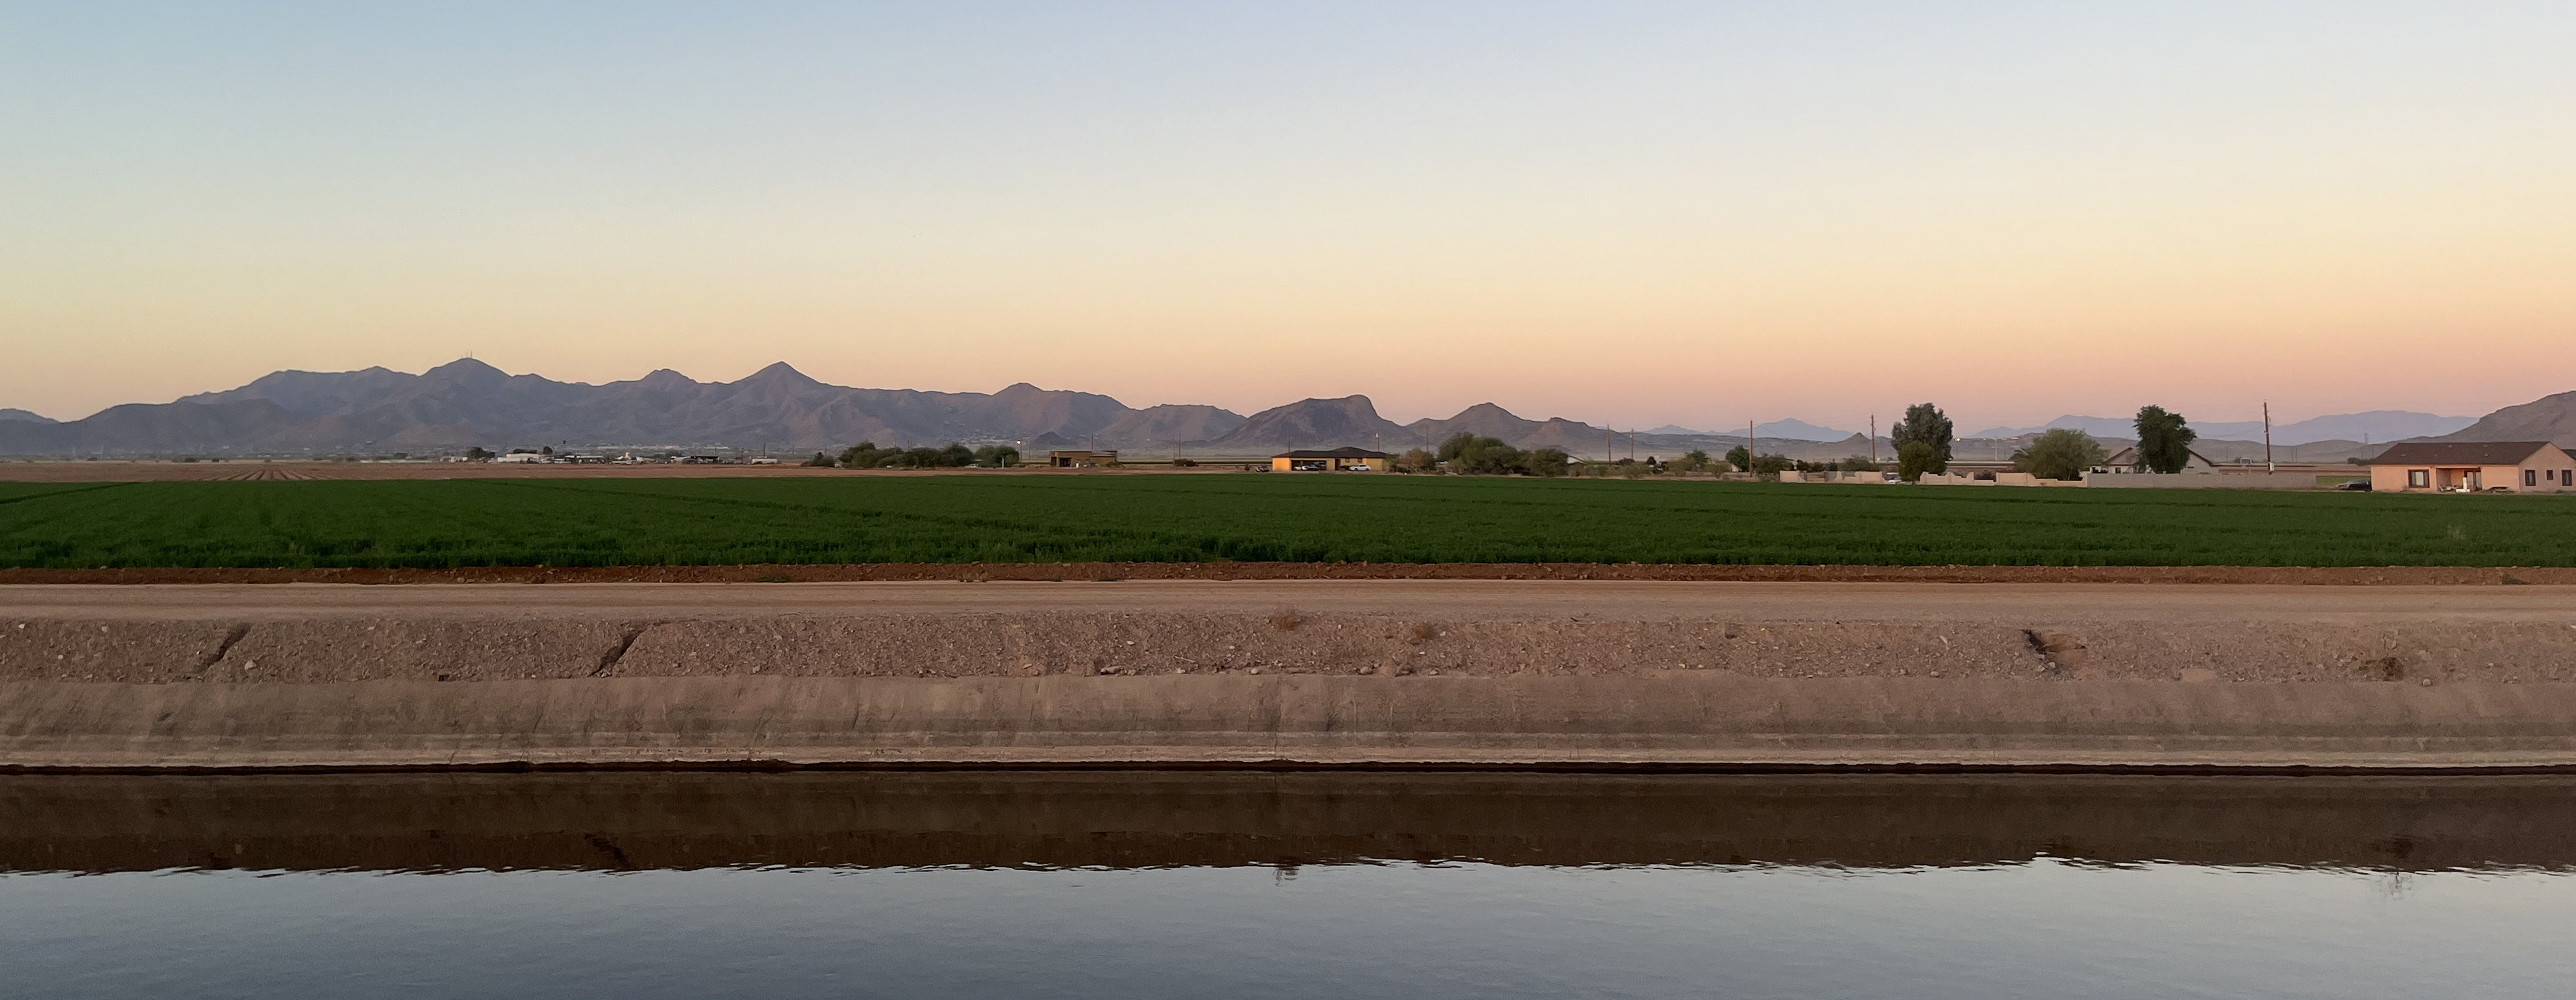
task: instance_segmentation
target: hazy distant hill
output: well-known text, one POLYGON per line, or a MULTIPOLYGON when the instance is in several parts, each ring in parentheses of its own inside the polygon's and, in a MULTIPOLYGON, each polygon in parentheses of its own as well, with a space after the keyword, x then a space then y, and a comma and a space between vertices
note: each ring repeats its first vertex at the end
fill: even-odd
MULTIPOLYGON (((412 375, 379 367, 347 372, 280 371, 230 390, 197 394, 166 404, 121 404, 79 420, 57 422, 22 409, 0 409, 0 455, 386 453, 539 446, 736 447, 798 452, 837 449, 860 441, 909 446, 950 442, 1019 442, 1027 450, 1078 445, 1227 454, 1354 446, 1400 451, 1463 433, 1495 437, 1521 448, 1558 447, 1580 457, 1629 454, 1670 456, 1696 449, 1717 453, 1744 442, 1744 436, 1668 426, 1633 435, 1563 418, 1529 420, 1490 402, 1402 425, 1380 416, 1367 396, 1301 400, 1246 417, 1215 406, 1166 404, 1136 410, 1109 396, 1016 384, 989 395, 826 385, 781 362, 734 382, 700 382, 666 368, 632 380, 593 385, 509 373, 467 358, 412 375)), ((2394 410, 2323 417, 2275 427, 2274 445, 2300 449, 2282 460, 2330 461, 2375 445, 2450 429, 2449 440, 2551 440, 2576 447, 2576 391, 2499 411, 2479 421, 2394 410)), ((1812 459, 1871 453, 1868 437, 1794 420, 1760 424, 1761 450, 1812 459)), ((2260 452, 2260 428, 2260 424, 2200 423, 2204 454, 2260 452)), ((2009 454, 2012 436, 2041 428, 1997 428, 1962 438, 1960 457, 2009 454)), ((2049 425, 2082 427, 2110 444, 2131 433, 2126 419, 2069 415, 2049 425)))
POLYGON ((2576 390, 2548 396, 2530 403, 2503 408, 2478 420, 2466 428, 2435 439, 2453 441, 2549 441, 2563 448, 2576 448, 2576 390))
POLYGON ((167 404, 128 404, 71 422, 0 421, 0 454, 271 453, 461 449, 470 446, 596 445, 773 447, 794 450, 836 448, 867 439, 888 445, 1100 435, 1104 444, 1139 443, 1177 433, 1208 436, 1241 423, 1242 417, 1214 407, 1170 406, 1137 411, 1108 396, 1016 385, 991 394, 853 388, 823 384, 780 362, 736 382, 699 382, 674 371, 660 369, 639 379, 595 385, 506 373, 468 358, 415 375, 376 368, 345 373, 277 372, 233 390, 200 394, 167 404))
MULTIPOLYGON (((2392 441, 2450 433, 2471 425, 2476 418, 2392 410, 2322 416, 2273 426, 2272 439, 2276 445, 2301 445, 2334 441, 2392 441)), ((2097 438, 2134 436, 2134 418, 2067 415, 2035 427, 1996 427, 1965 436, 1998 439, 2029 435, 2056 428, 2079 429, 2097 438)), ((2205 422, 2194 420, 2189 424, 2203 439, 2262 440, 2263 424, 2259 421, 2205 422)))
POLYGON ((1334 399, 1307 399, 1252 414, 1242 425, 1210 442, 1216 446, 1242 450, 1291 449, 1318 449, 1348 446, 1400 449, 1416 435, 1380 416, 1367 396, 1356 395, 1334 399))

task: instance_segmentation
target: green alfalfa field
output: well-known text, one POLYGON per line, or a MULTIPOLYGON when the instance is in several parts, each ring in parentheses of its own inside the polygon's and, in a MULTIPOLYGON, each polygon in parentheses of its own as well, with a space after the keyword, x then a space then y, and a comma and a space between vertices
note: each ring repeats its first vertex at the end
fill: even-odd
POLYGON ((1276 474, 1090 475, 967 473, 954 475, 610 480, 277 481, 90 484, 0 483, 0 567, 359 567, 445 569, 475 567, 1017 562, 1532 562, 1911 565, 2213 566, 2576 566, 2576 497, 2379 495, 2364 493, 1796 485, 1714 482, 1276 474))

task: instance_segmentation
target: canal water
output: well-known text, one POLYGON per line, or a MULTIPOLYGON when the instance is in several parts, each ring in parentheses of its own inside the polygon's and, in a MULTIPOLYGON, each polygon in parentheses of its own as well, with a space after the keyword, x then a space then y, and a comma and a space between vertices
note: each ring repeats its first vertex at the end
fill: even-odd
POLYGON ((229 777, 0 776, 0 994, 16 997, 893 997, 2567 997, 2576 985, 2576 780, 2553 777, 1700 776, 1082 773, 515 774, 229 777))

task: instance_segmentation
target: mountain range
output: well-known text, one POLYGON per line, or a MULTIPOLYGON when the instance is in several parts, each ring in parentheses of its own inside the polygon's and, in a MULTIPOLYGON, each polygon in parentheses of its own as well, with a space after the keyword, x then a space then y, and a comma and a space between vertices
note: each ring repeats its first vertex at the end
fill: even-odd
POLYGON ((0 455, 385 453, 539 446, 713 447, 834 450, 865 440, 888 446, 970 442, 1016 442, 1028 448, 1088 446, 1247 452, 1297 447, 1378 446, 1398 449, 1463 431, 1503 437, 1520 446, 1599 447, 1611 431, 1561 419, 1529 421, 1488 402, 1450 417, 1399 424, 1381 417, 1366 396, 1304 400, 1246 416, 1216 406, 1172 404, 1133 408, 1105 395, 1016 384, 991 394, 855 388, 825 384, 779 362, 735 382, 700 382, 666 368, 633 380, 594 385, 508 372, 465 358, 414 375, 378 367, 346 372, 279 371, 234 389, 190 395, 170 403, 116 405, 84 419, 58 422, 24 410, 0 410, 0 455))
MULTIPOLYGON (((2272 426, 2272 441, 2282 445, 2301 445, 2325 441, 2386 442, 2450 434, 2470 427, 2479 418, 2390 410, 2324 416, 2272 426)), ((1964 436, 1980 438, 2014 438, 2058 428, 2077 429, 2097 438, 2127 438, 2135 436, 2134 419, 2067 415, 2035 427, 1995 427, 1964 436)), ((2260 441, 2265 427, 2260 421, 2194 423, 2189 424, 2203 439, 2260 441)))
MULTIPOLYGON (((1719 450, 1743 443, 1744 436, 1668 426, 1633 435, 1563 418, 1527 419, 1490 402, 1451 415, 1399 424, 1380 415, 1366 395, 1306 399, 1245 416, 1211 405, 1165 404, 1136 409, 1106 395, 1015 384, 991 394, 839 387, 812 379, 782 361, 735 382, 700 382, 665 368, 636 379, 596 385, 513 374, 466 358, 415 375, 378 367, 346 372, 279 371, 237 388, 188 396, 167 404, 120 404, 79 420, 57 421, 21 409, 0 409, 0 455, 262 454, 269 455, 460 451, 469 447, 724 447, 789 451, 835 450, 865 440, 888 446, 1012 441, 1026 450, 1082 446, 1235 454, 1354 445, 1389 450, 1432 444, 1459 432, 1495 437, 1522 448, 1557 447, 1578 455, 1719 450)), ((2283 445, 2432 437, 2443 440, 2549 440, 2576 446, 2576 391, 2497 411, 2482 420, 2392 410, 2324 417, 2274 427, 2274 442, 2283 445)), ((1776 445, 1803 459, 1868 453, 1873 442, 1860 434, 1784 419, 1756 427, 1766 453, 1776 445)), ((1993 428, 1965 438, 2003 439, 2058 426, 2077 427, 2107 440, 2127 438, 2128 420, 2069 415, 2038 428, 1993 428)), ((2260 438, 2260 424, 2197 424, 2204 442, 2260 438)))
MULTIPOLYGON (((1767 440, 1776 439, 1812 442, 1838 442, 1857 436, 1865 437, 1861 432, 1829 428, 1790 418, 1754 425, 1753 432, 1756 437, 1767 440)), ((1714 437, 1723 436, 1741 439, 1742 435, 1735 434, 1732 429, 1720 431, 1690 429, 1676 425, 1666 425, 1642 432, 1649 435, 1714 437)))

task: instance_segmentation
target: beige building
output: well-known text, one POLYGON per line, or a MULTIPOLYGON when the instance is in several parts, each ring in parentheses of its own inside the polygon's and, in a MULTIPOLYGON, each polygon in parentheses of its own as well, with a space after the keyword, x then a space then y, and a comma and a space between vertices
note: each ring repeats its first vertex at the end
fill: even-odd
POLYGON ((1106 451, 1080 450, 1057 450, 1049 452, 1048 465, 1054 468, 1070 468, 1116 466, 1118 462, 1118 452, 1114 450, 1106 451))
POLYGON ((2548 442, 2411 442, 2394 445, 2370 462, 2373 492, 2476 492, 2494 490, 2517 492, 2576 492, 2576 456, 2548 442))
POLYGON ((1294 450, 1273 456, 1273 471, 1387 471, 1391 457, 1385 453, 1350 447, 1329 450, 1294 450))

